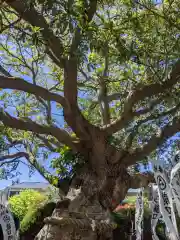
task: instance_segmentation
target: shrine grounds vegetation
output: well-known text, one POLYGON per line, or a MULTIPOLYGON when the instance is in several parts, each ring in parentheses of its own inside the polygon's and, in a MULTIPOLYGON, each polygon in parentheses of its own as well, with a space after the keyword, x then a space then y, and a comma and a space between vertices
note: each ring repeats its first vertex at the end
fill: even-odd
MULTIPOLYGON (((109 219, 107 212, 112 211, 124 199, 129 188, 137 188, 145 186, 154 179, 148 162, 158 157, 161 161, 175 150, 174 136, 177 136, 180 130, 180 95, 179 91, 180 75, 179 11, 180 4, 178 0, 171 1, 167 0, 160 3, 148 0, 133 1, 129 0, 32 0, 5 0, 0 3, 0 144, 1 151, 0 162, 0 177, 5 179, 18 177, 22 165, 28 166, 31 176, 36 169, 47 181, 59 189, 62 195, 66 196, 68 192, 72 199, 62 201, 59 207, 68 214, 68 218, 74 222, 69 226, 69 233, 53 224, 52 218, 47 219, 50 229, 45 225, 43 230, 39 234, 37 239, 44 239, 49 231, 48 240, 56 240, 58 236, 72 240, 76 239, 76 235, 83 239, 83 233, 75 220, 80 218, 87 227, 90 240, 97 240, 99 233, 104 240, 110 238, 109 231, 97 232, 104 227, 103 222, 93 233, 89 221, 93 219, 97 223, 109 219), (142 166, 147 174, 141 174, 142 166)), ((53 216, 62 216, 56 207, 53 216)), ((110 229, 116 227, 112 221, 109 225, 110 229)))

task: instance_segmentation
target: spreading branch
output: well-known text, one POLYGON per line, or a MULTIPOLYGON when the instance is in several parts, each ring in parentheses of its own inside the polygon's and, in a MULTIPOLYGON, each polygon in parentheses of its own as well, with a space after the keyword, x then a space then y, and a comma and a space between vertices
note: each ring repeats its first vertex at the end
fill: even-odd
POLYGON ((50 173, 41 165, 37 162, 35 158, 32 158, 32 154, 29 154, 25 152, 16 152, 18 153, 7 155, 1 156, 0 159, 0 165, 1 167, 7 164, 19 163, 20 162, 28 166, 29 167, 30 165, 34 167, 39 173, 41 176, 45 178, 48 182, 56 187, 54 184, 54 179, 58 177, 55 177, 50 173), (28 164, 24 163, 26 162, 20 160, 20 158, 25 158, 27 160, 28 164))
POLYGON ((160 83, 156 83, 144 86, 135 90, 130 93, 124 105, 124 109, 121 115, 120 119, 117 120, 105 128, 103 128, 108 134, 112 134, 122 129, 129 122, 137 115, 134 111, 133 113, 133 107, 136 103, 145 99, 149 97, 152 97, 159 94, 163 93, 167 90, 172 88, 180 79, 180 61, 177 61, 167 79, 160 83))
POLYGON ((142 148, 138 148, 133 151, 133 152, 128 154, 123 160, 122 158, 123 163, 127 166, 132 165, 138 161, 144 160, 142 159, 147 156, 159 146, 166 140, 170 137, 171 137, 179 131, 180 131, 180 119, 179 119, 175 117, 171 125, 169 124, 164 127, 159 134, 154 135, 148 142, 148 143, 143 146, 142 148))
POLYGON ((86 120, 82 114, 78 106, 77 99, 78 92, 77 83, 77 59, 75 58, 70 58, 70 59, 66 61, 64 72, 64 96, 66 100, 67 104, 67 108, 64 108, 64 116, 65 120, 72 129, 76 134, 76 135, 82 139, 84 139, 88 140, 94 131, 95 127, 86 120))
POLYGON ((4 112, 1 108, 0 115, 0 121, 2 121, 4 125, 14 129, 29 131, 30 131, 37 134, 41 134, 50 135, 54 137, 60 142, 70 147, 75 150, 78 150, 76 149, 76 145, 77 144, 73 143, 73 140, 66 131, 61 129, 54 126, 46 126, 40 125, 32 121, 28 121, 28 122, 13 117, 6 112, 4 112))
POLYGON ((153 114, 144 119, 138 121, 136 125, 134 127, 132 131, 129 135, 126 142, 126 148, 127 150, 130 149, 130 148, 132 144, 133 140, 138 133, 138 131, 139 127, 148 122, 151 121, 158 119, 162 119, 161 118, 166 116, 175 114, 176 113, 179 108, 180 110, 180 104, 179 102, 176 106, 167 111, 157 114, 153 114))
POLYGON ((22 79, 21 78, 11 77, 1 76, 0 74, 0 88, 5 89, 10 89, 22 91, 33 94, 34 95, 48 101, 54 101, 60 104, 64 107, 66 106, 64 97, 54 93, 52 93, 46 89, 37 85, 29 83, 22 79))

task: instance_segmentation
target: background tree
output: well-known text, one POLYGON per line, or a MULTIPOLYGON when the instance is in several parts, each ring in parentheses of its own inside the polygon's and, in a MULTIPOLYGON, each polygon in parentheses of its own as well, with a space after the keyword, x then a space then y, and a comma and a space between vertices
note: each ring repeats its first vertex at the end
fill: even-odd
MULTIPOLYGON (((125 196, 128 189, 147 185, 153 177, 133 174, 132 166, 155 156, 156 152, 165 141, 176 134, 180 130, 179 103, 179 76, 180 72, 179 51, 179 1, 165 1, 159 5, 152 1, 112 1, 106 0, 98 1, 94 0, 84 1, 80 0, 66 1, 55 0, 49 1, 10 1, 6 0, 1 3, 1 37, 0 41, 1 57, 0 96, 1 110, 0 114, 2 147, 1 166, 5 166, 2 170, 2 175, 11 174, 13 169, 18 169, 19 162, 25 157, 28 163, 40 172, 48 181, 57 186, 61 186, 66 194, 71 186, 71 195, 74 188, 82 187, 74 192, 70 202, 63 203, 61 207, 67 208, 73 217, 80 218, 76 214, 80 212, 84 217, 89 217, 94 220, 95 229, 93 233, 88 220, 84 220, 84 228, 91 228, 86 233, 86 239, 97 239, 99 234, 104 239, 108 239, 108 231, 97 232, 104 227, 95 224, 98 217, 102 220, 107 219, 106 210, 113 210, 125 196), (56 173, 52 168, 58 169, 56 173), (61 175, 61 181, 57 180, 61 175)), ((54 239, 61 238, 76 239, 78 234, 85 240, 84 231, 74 231, 72 221, 69 233, 63 232, 60 228, 53 226, 49 228, 45 226, 44 231, 49 233, 46 239, 54 239)), ((59 216, 60 212, 54 211, 55 216, 59 216)))

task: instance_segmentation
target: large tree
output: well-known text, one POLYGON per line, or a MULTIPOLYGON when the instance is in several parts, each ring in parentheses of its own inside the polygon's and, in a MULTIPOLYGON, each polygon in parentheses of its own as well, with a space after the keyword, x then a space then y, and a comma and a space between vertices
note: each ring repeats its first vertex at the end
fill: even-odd
POLYGON ((55 184, 58 176, 61 180, 58 185, 65 193, 69 191, 70 201, 63 201, 54 212, 53 216, 66 217, 62 219, 51 218, 46 220, 47 224, 36 239, 84 239, 88 240, 105 239, 111 239, 111 232, 112 224, 103 221, 108 219, 107 210, 113 210, 125 196, 128 189, 147 185, 152 178, 148 176, 133 174, 133 165, 143 161, 147 161, 149 156, 153 157, 162 144, 180 130, 180 119, 179 115, 180 99, 179 89, 180 75, 179 18, 178 13, 180 5, 178 0, 168 1, 156 5, 154 1, 106 0, 63 0, 5 0, 1 3, 0 14, 1 33, 0 42, 0 53, 1 65, 0 86, 1 90, 0 99, 1 109, 0 113, 1 145, 3 152, 0 159, 1 166, 8 165, 3 170, 2 174, 10 174, 12 169, 17 168, 20 161, 24 158, 50 182, 55 184), (53 175, 48 165, 58 170, 53 175), (64 181, 70 179, 65 187, 64 181))

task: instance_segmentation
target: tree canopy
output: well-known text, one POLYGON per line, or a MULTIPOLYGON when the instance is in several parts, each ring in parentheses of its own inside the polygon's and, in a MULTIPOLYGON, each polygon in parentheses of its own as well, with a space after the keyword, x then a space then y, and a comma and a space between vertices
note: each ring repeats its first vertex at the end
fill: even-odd
POLYGON ((114 0, 30 0, 26 1, 18 0, 6 0, 1 2, 0 13, 0 109, 1 149, 0 165, 2 177, 13 176, 13 170, 17 170, 20 162, 25 158, 30 167, 36 169, 50 182, 56 185, 59 176, 64 177, 70 176, 86 161, 87 149, 100 149, 98 142, 93 146, 99 135, 103 135, 106 144, 104 149, 117 150, 113 157, 114 163, 123 164, 128 167, 144 160, 171 137, 180 131, 180 94, 179 90, 180 74, 179 8, 180 4, 178 0, 167 0, 160 4, 150 0, 141 0, 137 1, 125 0, 118 1, 114 0))

